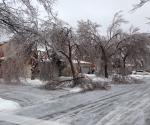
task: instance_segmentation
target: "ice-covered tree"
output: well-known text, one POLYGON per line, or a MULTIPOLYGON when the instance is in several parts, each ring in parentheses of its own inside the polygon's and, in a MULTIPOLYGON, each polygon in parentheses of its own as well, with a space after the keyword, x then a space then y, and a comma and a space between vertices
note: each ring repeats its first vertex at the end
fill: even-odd
POLYGON ((110 25, 107 30, 107 35, 105 36, 101 36, 99 30, 100 25, 99 25, 96 23, 94 23, 89 20, 85 22, 86 21, 78 21, 78 31, 77 31, 81 41, 85 44, 87 45, 89 50, 92 49, 93 53, 95 50, 95 54, 93 56, 97 57, 95 58, 100 58, 100 60, 102 60, 103 65, 104 69, 105 77, 108 78, 108 64, 110 61, 110 60, 115 53, 118 46, 122 41, 121 37, 119 37, 125 34, 121 28, 121 24, 126 23, 128 22, 122 17, 121 12, 121 11, 119 12, 115 14, 111 24, 110 25))
POLYGON ((147 47, 149 43, 149 41, 148 34, 146 33, 142 33, 138 32, 139 30, 139 28, 131 26, 129 30, 130 31, 126 33, 126 34, 122 40, 124 41, 118 46, 116 55, 115 56, 119 57, 122 63, 122 70, 123 68, 122 73, 124 75, 126 75, 126 70, 125 72, 126 66, 126 60, 128 60, 128 63, 136 64, 137 59, 138 60, 142 62, 143 61, 144 63, 147 59, 148 54, 149 56, 149 49, 147 47), (117 55, 118 53, 119 51, 119 55, 117 55))

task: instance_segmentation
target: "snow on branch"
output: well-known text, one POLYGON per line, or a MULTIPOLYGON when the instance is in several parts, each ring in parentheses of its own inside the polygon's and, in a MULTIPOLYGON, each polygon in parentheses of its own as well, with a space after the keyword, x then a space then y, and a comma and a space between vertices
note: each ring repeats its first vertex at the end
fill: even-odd
POLYGON ((136 4, 133 5, 133 9, 131 10, 132 12, 143 6, 143 5, 149 1, 150 0, 140 0, 140 3, 136 4))

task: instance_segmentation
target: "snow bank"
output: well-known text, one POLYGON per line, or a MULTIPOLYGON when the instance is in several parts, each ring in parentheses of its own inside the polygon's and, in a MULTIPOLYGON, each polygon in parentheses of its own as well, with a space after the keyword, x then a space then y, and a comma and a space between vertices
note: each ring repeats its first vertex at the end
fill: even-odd
POLYGON ((21 108, 19 104, 10 100, 5 100, 1 98, 0 99, 0 112, 5 111, 11 111, 16 110, 20 108, 21 108))
POLYGON ((83 89, 79 87, 77 87, 70 89, 70 92, 73 93, 77 93, 83 91, 83 89))
POLYGON ((98 77, 97 78, 93 78, 92 81, 95 82, 100 82, 98 81, 105 82, 111 82, 111 80, 106 78, 98 77))
POLYGON ((46 82, 44 82, 38 79, 30 80, 32 79, 28 78, 25 80, 21 80, 22 83, 26 85, 29 85, 35 87, 39 87, 46 84, 46 82))
POLYGON ((102 77, 98 77, 94 74, 83 74, 88 77, 94 82, 100 82, 98 81, 105 82, 111 82, 111 79, 104 78, 102 77))
POLYGON ((94 74, 83 74, 86 76, 90 78, 91 79, 96 78, 96 75, 94 74))
POLYGON ((129 76, 136 79, 142 79, 148 77, 150 77, 150 75, 136 75, 133 74, 129 76))

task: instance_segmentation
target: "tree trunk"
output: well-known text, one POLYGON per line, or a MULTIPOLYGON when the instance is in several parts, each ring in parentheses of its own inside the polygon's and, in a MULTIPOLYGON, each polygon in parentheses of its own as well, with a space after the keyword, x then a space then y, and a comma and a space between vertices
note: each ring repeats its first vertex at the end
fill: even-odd
POLYGON ((75 78, 75 71, 72 60, 72 52, 71 54, 72 50, 72 49, 70 45, 70 40, 69 42, 69 47, 68 45, 69 49, 69 55, 68 59, 70 63, 72 74, 74 80, 75 78))
POLYGON ((82 74, 82 71, 79 60, 77 59, 78 64, 79 68, 79 71, 78 72, 82 74))
POLYGON ((136 59, 134 59, 135 63, 135 68, 137 72, 137 68, 138 68, 136 59))
POLYGON ((125 76, 125 57, 123 60, 123 76, 125 76))
POLYGON ((75 79, 75 71, 72 60, 73 59, 69 58, 69 61, 71 68, 73 79, 75 79))
POLYGON ((106 62, 104 65, 105 77, 106 78, 108 78, 108 73, 107 69, 108 67, 106 62))
POLYGON ((127 52, 123 58, 123 74, 121 75, 125 76, 126 75, 126 71, 125 62, 128 55, 127 52))
POLYGON ((102 59, 104 62, 104 66, 105 78, 108 78, 108 70, 107 72, 108 66, 107 64, 108 60, 104 49, 101 45, 102 53, 102 59))

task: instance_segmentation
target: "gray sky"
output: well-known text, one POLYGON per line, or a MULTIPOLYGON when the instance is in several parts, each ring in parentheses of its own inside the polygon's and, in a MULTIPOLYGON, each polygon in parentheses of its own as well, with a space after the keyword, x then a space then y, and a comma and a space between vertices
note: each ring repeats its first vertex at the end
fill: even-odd
MULTIPOLYGON (((146 24, 149 21, 145 18, 150 16, 149 10, 150 6, 150 2, 147 3, 142 7, 137 10, 133 13, 128 12, 133 8, 132 5, 138 3, 139 3, 140 0, 57 0, 56 6, 55 4, 53 8, 54 10, 54 12, 58 12, 58 17, 69 24, 70 25, 75 28, 77 28, 77 21, 82 19, 82 20, 86 21, 88 19, 101 25, 100 31, 101 35, 106 35, 106 30, 109 25, 110 25, 112 20, 115 13, 120 11, 121 9, 123 12, 124 17, 128 22, 129 20, 129 23, 122 26, 122 27, 124 30, 128 30, 131 25, 139 27, 141 29, 140 32, 145 32, 150 31, 150 25, 146 24)), ((44 17, 45 14, 42 8, 39 6, 41 16, 39 17, 44 17)), ((4 41, 7 37, 8 36, 1 36, 1 37, 0 41, 4 41)), ((35 0, 32 0, 33 4, 36 5, 35 0)))
POLYGON ((133 13, 129 13, 129 11, 133 8, 132 5, 138 3, 139 3, 140 0, 58 0, 57 5, 54 6, 54 11, 57 11, 58 13, 58 17, 71 25, 71 26, 76 28, 77 26, 77 21, 82 19, 82 20, 86 21, 88 19, 101 25, 102 25, 101 30, 100 28, 101 34, 105 35, 106 34, 106 30, 109 25, 110 24, 115 13, 120 11, 121 9, 123 12, 124 17, 127 21, 131 21, 127 24, 122 26, 126 31, 131 25, 139 27, 141 32, 146 32, 150 30, 150 25, 145 24, 149 21, 145 18, 148 17, 150 17, 149 10, 150 2, 147 3, 142 7, 137 10, 133 13))

